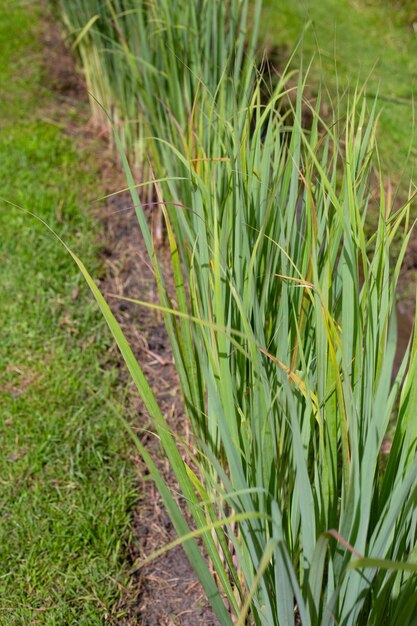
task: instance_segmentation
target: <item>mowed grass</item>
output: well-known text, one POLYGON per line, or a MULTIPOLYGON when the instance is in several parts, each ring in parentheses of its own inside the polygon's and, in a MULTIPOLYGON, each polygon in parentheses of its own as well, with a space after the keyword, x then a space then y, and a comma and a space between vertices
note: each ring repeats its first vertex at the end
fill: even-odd
POLYGON ((118 394, 115 371, 106 365, 110 345, 108 333, 73 261, 47 229, 33 218, 5 203, 5 198, 39 215, 71 245, 95 272, 99 271, 97 238, 100 234, 86 207, 96 190, 91 158, 77 152, 74 140, 44 118, 59 117, 59 102, 42 87, 42 52, 39 40, 41 12, 30 5, 20 7, 9 1, 0 5, 0 277, 0 434, 2 445, 0 460, 0 625, 111 624, 121 585, 125 582, 123 559, 129 532, 129 513, 134 497, 132 468, 128 465, 129 444, 107 402, 118 394))
POLYGON ((263 24, 268 33, 270 44, 284 45, 289 51, 294 48, 307 22, 312 21, 304 36, 302 48, 306 65, 314 57, 310 74, 310 92, 315 94, 322 78, 335 108, 339 94, 353 92, 357 84, 362 85, 366 80, 366 92, 371 96, 377 94, 381 111, 378 132, 378 143, 383 170, 396 184, 401 180, 402 196, 407 195, 409 178, 416 174, 417 156, 417 134, 415 128, 414 102, 417 86, 417 34, 395 1, 385 0, 264 0, 265 10, 263 24))

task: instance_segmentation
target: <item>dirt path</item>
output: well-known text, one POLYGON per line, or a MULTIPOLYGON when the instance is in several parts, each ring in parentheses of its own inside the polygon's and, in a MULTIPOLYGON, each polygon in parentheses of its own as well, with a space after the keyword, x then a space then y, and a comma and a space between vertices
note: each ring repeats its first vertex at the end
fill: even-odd
MULTIPOLYGON (((178 547, 152 563, 146 569, 134 572, 118 607, 126 614, 117 622, 122 626, 214 626, 218 623, 206 601, 201 587, 182 548, 178 547)), ((113 196, 104 202, 91 204, 92 209, 105 226, 105 239, 102 243, 105 274, 99 284, 104 295, 115 294, 157 302, 156 286, 129 195, 124 193, 113 196)), ((109 297, 109 303, 142 367, 173 432, 180 437, 188 438, 183 417, 181 398, 176 373, 162 316, 154 311, 109 297)), ((176 534, 146 468, 141 460, 135 455, 133 459, 137 467, 139 503, 133 514, 132 540, 127 549, 130 565, 176 538, 176 534)), ((44 35, 45 61, 50 83, 64 103, 69 103, 76 111, 77 103, 85 104, 87 97, 85 87, 76 71, 73 60, 63 43, 57 26, 51 19, 45 23, 44 35)), ((176 484, 158 441, 152 432, 150 422, 142 403, 129 380, 128 373, 115 347, 110 360, 116 360, 120 370, 119 383, 126 386, 126 412, 141 440, 150 451, 158 467, 174 491, 176 484)), ((79 137, 79 141, 96 152, 98 166, 102 173, 103 195, 125 187, 125 181, 115 160, 109 152, 104 131, 102 140, 97 140, 97 130, 75 122, 65 130, 79 137)), ((169 256, 162 248, 159 254, 169 276, 169 256)))
MULTIPOLYGON (((213 625, 218 624, 206 602, 201 588, 182 549, 178 548, 164 555, 145 569, 134 574, 131 593, 137 595, 137 602, 125 599, 130 607, 129 617, 120 624, 141 624, 145 626, 166 626, 177 625, 186 626, 213 625)), ((184 422, 178 381, 162 317, 150 309, 145 309, 131 303, 116 300, 116 305, 113 309, 142 367, 173 432, 180 438, 188 438, 184 422)), ((157 293, 152 270, 146 260, 146 250, 137 225, 129 196, 122 194, 113 197, 102 210, 107 232, 106 245, 108 271, 101 287, 104 292, 140 298, 149 301, 157 302, 157 293)), ((140 497, 139 507, 134 513, 134 532, 129 554, 132 563, 174 539, 176 535, 153 483, 147 479, 148 471, 141 461, 137 459, 140 497)), ((128 396, 128 409, 132 423, 136 424, 141 441, 150 451, 159 468, 174 491, 177 486, 157 439, 152 433, 142 403, 132 389, 128 396)), ((162 262, 168 270, 168 254, 163 250, 159 250, 162 262)))

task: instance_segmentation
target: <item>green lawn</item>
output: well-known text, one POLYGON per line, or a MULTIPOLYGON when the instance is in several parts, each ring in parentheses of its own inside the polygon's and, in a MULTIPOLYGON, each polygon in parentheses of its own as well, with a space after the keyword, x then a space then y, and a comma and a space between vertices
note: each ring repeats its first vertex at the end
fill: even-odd
POLYGON ((379 146, 383 169, 397 181, 404 169, 405 174, 402 189, 406 193, 410 176, 416 173, 417 155, 417 134, 414 129, 413 112, 413 99, 417 91, 417 33, 393 0, 264 0, 265 8, 263 23, 271 44, 285 45, 288 51, 293 49, 300 36, 304 25, 310 19, 312 23, 304 38, 303 49, 306 61, 315 55, 309 82, 314 93, 322 77, 334 104, 337 93, 342 94, 350 91, 367 79, 367 92, 371 96, 379 92, 379 104, 382 109, 379 128, 379 146))
MULTIPOLYGON (((105 365, 109 348, 109 334, 72 261, 54 237, 35 219, 0 200, 0 388, 2 453, 0 457, 0 625, 91 625, 109 623, 124 577, 123 562, 124 548, 129 532, 129 513, 134 499, 133 468, 126 464, 129 443, 106 402, 118 394, 115 371, 105 365)), ((42 120, 61 114, 57 100, 42 87, 42 73, 39 14, 32 4, 19 8, 18 3, 3 1, 0 6, 0 196, 38 214, 69 243, 95 272, 99 271, 97 240, 100 233, 87 209, 88 199, 99 194, 91 158, 78 151, 74 141, 57 126, 42 120)))

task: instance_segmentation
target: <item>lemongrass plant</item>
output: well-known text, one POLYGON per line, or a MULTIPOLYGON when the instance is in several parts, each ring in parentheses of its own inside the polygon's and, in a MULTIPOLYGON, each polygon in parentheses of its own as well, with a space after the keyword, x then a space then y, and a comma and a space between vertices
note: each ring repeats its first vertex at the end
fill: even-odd
MULTIPOLYGON (((145 450, 138 444, 153 474, 179 534, 222 624, 239 623, 286 625, 299 622, 308 625, 411 624, 416 608, 416 510, 417 470, 415 420, 417 398, 412 386, 417 367, 415 342, 411 348, 407 372, 407 354, 395 379, 391 380, 396 341, 395 289, 407 240, 406 234, 397 263, 390 269, 390 246, 408 209, 392 214, 381 184, 378 228, 371 242, 366 243, 364 227, 370 188, 370 163, 374 138, 374 109, 365 122, 365 105, 358 112, 358 100, 352 102, 345 128, 319 129, 317 112, 309 134, 301 129, 301 84, 292 129, 278 116, 274 100, 264 109, 259 107, 256 89, 242 125, 224 125, 221 137, 216 123, 211 132, 220 138, 205 164, 204 177, 182 154, 173 154, 184 167, 181 203, 188 218, 179 249, 166 211, 176 290, 175 305, 169 300, 146 222, 140 219, 160 288, 161 301, 198 453, 191 463, 199 467, 198 476, 183 459, 140 369, 101 296, 95 291, 147 406, 196 525, 194 533, 190 532, 174 500, 145 450), (215 593, 212 576, 197 553, 193 537, 201 533, 222 594, 215 593), (392 449, 386 462, 382 444, 395 411, 397 420, 392 449), (177 250, 183 249, 187 288, 177 250), (230 613, 224 611, 222 597, 227 599, 230 613)), ((132 193, 140 214, 141 206, 132 184, 132 193)))
MULTIPOLYGON (((410 573, 385 570, 388 561, 411 562, 415 551, 416 440, 413 426, 416 407, 411 388, 415 364, 414 352, 399 405, 397 429, 407 434, 407 443, 397 434, 385 473, 380 475, 383 442, 397 402, 406 360, 393 384, 391 380, 396 341, 395 290, 407 236, 396 266, 390 271, 390 246, 406 210, 392 215, 381 185, 378 229, 372 241, 366 242, 364 227, 370 188, 369 170, 374 138, 374 109, 365 123, 365 107, 352 102, 345 129, 319 130, 317 111, 309 134, 301 129, 302 85, 298 86, 297 106, 291 129, 276 111, 284 90, 282 83, 265 109, 260 106, 258 85, 247 108, 230 119, 213 119, 199 136, 208 148, 200 167, 160 139, 167 151, 161 160, 172 177, 164 196, 177 207, 166 213, 176 287, 177 314, 173 312, 156 263, 162 303, 189 416, 200 452, 200 478, 191 476, 202 502, 190 507, 198 527, 203 506, 209 524, 222 519, 230 509, 237 515, 254 515, 241 523, 237 534, 229 527, 217 531, 223 552, 225 536, 232 542, 239 568, 228 557, 229 576, 238 592, 234 605, 227 585, 224 591, 237 615, 249 596, 251 621, 258 624, 291 624, 298 613, 302 624, 398 624, 414 612, 416 600, 409 592, 417 579, 410 573), (365 555, 378 560, 381 570, 354 569, 365 555), (177 256, 179 248, 186 275, 187 293, 177 256)), ((211 539, 206 538, 206 547, 212 557, 211 539)), ((150 246, 149 233, 140 221, 150 246)))
POLYGON ((396 286, 409 235, 406 229, 395 264, 391 267, 390 246, 408 220, 408 205, 395 212, 386 197, 380 174, 373 174, 375 109, 355 94, 344 120, 327 126, 319 117, 319 102, 313 111, 310 131, 302 129, 303 81, 293 88, 284 73, 265 104, 261 97, 264 85, 247 59, 242 86, 239 58, 226 58, 215 89, 198 79, 188 93, 184 86, 202 74, 203 54, 190 71, 188 57, 180 59, 184 74, 180 80, 175 70, 179 54, 167 45, 164 66, 141 63, 142 82, 136 97, 152 137, 146 141, 153 158, 158 201, 164 210, 176 293, 171 300, 132 174, 124 158, 129 185, 158 284, 161 303, 197 452, 189 463, 184 460, 142 372, 106 303, 78 260, 112 330, 153 421, 195 525, 191 530, 145 448, 136 441, 161 493, 175 527, 221 624, 349 626, 416 624, 417 521, 416 394, 413 385, 417 367, 417 340, 413 341, 394 380, 392 376, 396 345, 396 286), (364 225, 371 193, 378 217, 375 235, 367 242, 364 225), (388 459, 382 450, 392 417, 396 416, 395 431, 388 459), (212 565, 213 575, 194 541, 200 534, 212 565), (285 100, 290 90, 296 89, 296 99, 285 100))

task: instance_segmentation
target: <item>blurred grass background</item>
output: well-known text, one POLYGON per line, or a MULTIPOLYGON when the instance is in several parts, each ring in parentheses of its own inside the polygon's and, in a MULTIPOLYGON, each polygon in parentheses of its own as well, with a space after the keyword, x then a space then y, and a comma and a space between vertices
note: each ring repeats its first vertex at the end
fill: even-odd
POLYGON ((262 25, 271 47, 282 46, 287 53, 292 51, 301 35, 305 24, 312 21, 303 38, 302 51, 305 68, 313 57, 309 81, 311 93, 315 94, 322 79, 336 108, 338 94, 353 91, 357 84, 362 85, 366 81, 366 92, 371 97, 377 94, 381 111, 378 135, 378 143, 383 171, 389 173, 395 183, 400 184, 402 197, 406 195, 410 177, 416 174, 417 156, 417 137, 415 127, 415 108, 414 101, 417 83, 417 33, 414 21, 417 17, 416 3, 405 0, 265 0, 262 25))

